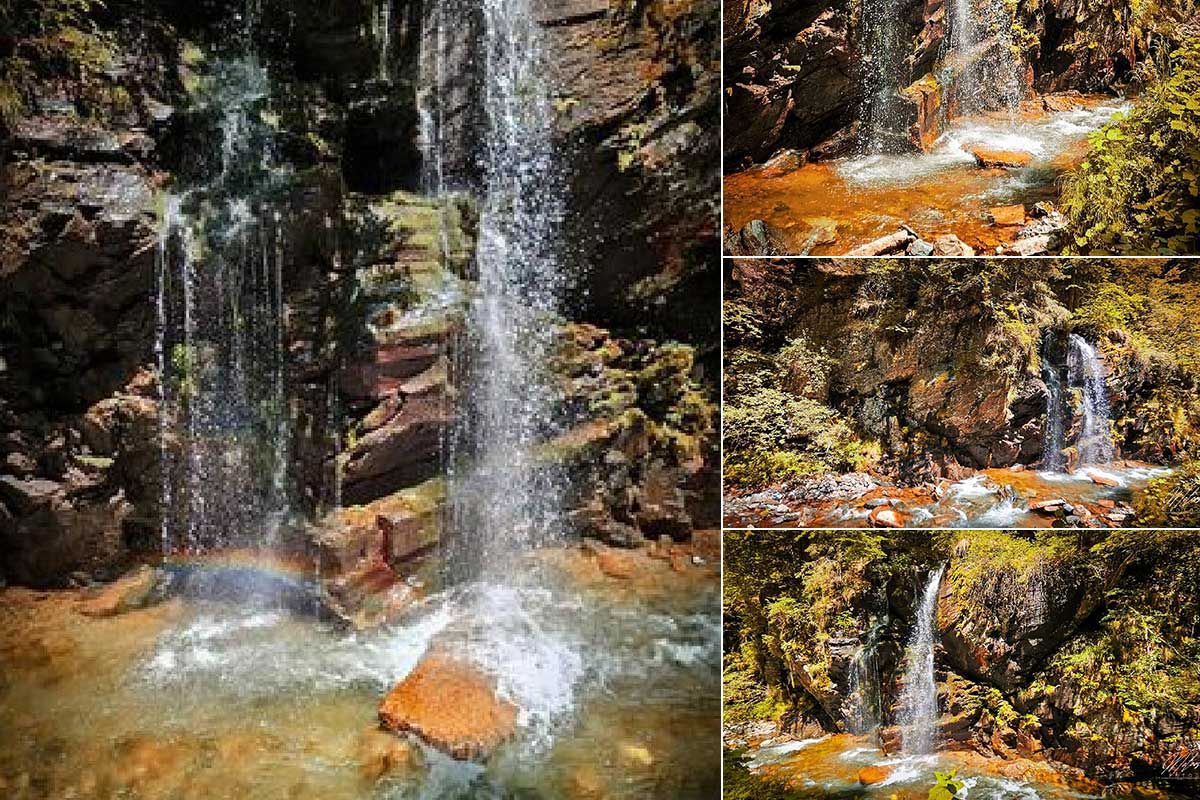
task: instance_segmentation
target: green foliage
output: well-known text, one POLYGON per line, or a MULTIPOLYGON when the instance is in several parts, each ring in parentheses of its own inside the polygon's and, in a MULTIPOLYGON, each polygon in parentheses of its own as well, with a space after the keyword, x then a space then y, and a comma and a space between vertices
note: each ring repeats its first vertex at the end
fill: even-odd
POLYGON ((762 321, 752 307, 741 301, 735 300, 726 300, 723 305, 723 334, 727 346, 745 345, 750 346, 761 343, 763 336, 762 321))
POLYGON ((723 417, 724 439, 726 450, 726 477, 729 485, 748 488, 766 485, 802 475, 834 471, 852 471, 863 468, 874 456, 873 448, 858 439, 836 412, 819 402, 772 388, 764 388, 744 395, 727 396, 723 417))
POLYGON ((1196 252, 1200 224, 1200 41, 1190 40, 1172 54, 1169 76, 1149 86, 1130 115, 1091 135, 1089 154, 1078 170, 1064 184, 1063 207, 1076 236, 1065 252, 1076 254, 1180 254, 1196 252))
POLYGON ((1150 305, 1149 298, 1143 295, 1130 292, 1126 287, 1111 283, 1104 283, 1087 300, 1083 305, 1076 309, 1072 317, 1072 324, 1077 330, 1094 339, 1112 330, 1127 329, 1142 319, 1150 305))
POLYGON ((1156 526, 1187 527, 1200 527, 1200 462, 1190 461, 1169 474, 1151 480, 1143 493, 1136 501, 1137 518, 1141 524, 1156 526))
POLYGON ((185 402, 195 397, 198 391, 199 363, 196 349, 183 343, 177 343, 172 348, 170 354, 170 365, 180 398, 185 402))
POLYGON ((946 773, 935 771, 935 784, 929 791, 927 800, 952 800, 966 786, 963 781, 956 779, 956 770, 951 770, 946 773))
POLYGON ((104 7, 101 0, 0 0, 0 29, 12 37, 12 47, 0 60, 0 121, 10 127, 24 111, 28 97, 38 76, 64 76, 90 83, 111 66, 113 56, 110 37, 98 30, 93 16, 104 7))

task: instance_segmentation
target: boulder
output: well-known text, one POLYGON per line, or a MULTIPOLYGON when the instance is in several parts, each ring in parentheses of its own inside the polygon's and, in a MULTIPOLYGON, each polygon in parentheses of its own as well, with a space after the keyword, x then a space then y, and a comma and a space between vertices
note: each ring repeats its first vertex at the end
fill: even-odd
POLYGON ((933 255, 947 257, 971 257, 975 256, 976 252, 973 248, 963 242, 956 236, 952 234, 947 234, 935 238, 933 242, 934 248, 933 255))
POLYGON ((860 769, 858 773, 858 779, 859 783, 865 786, 873 785, 881 783, 889 777, 892 771, 891 767, 886 766, 872 765, 860 769))
POLYGON ((969 150, 980 168, 1021 168, 1029 165, 1032 160, 1032 154, 1021 151, 1010 151, 981 147, 976 147, 969 150))
POLYGON ((873 509, 870 513, 868 518, 872 527, 887 528, 903 528, 905 523, 905 518, 902 513, 888 506, 880 506, 873 509))
POLYGON ((168 575, 148 565, 143 565, 119 579, 86 596, 79 606, 79 611, 84 615, 96 617, 109 617, 145 607, 162 600, 171 582, 168 575))
POLYGON ((766 162, 753 170, 759 177, 766 178, 780 177, 802 168, 808 161, 807 152, 790 149, 785 149, 776 153, 766 162))
POLYGON ((752 220, 737 232, 727 231, 725 238, 725 250, 727 255, 738 256, 785 256, 798 254, 799 247, 788 234, 773 225, 762 220, 752 220))
POLYGON ((425 656, 412 671, 385 696, 379 708, 380 723, 388 730, 411 732, 431 746, 458 759, 484 759, 516 733, 517 709, 515 705, 498 697, 492 684, 477 668, 444 655, 431 654, 425 656))

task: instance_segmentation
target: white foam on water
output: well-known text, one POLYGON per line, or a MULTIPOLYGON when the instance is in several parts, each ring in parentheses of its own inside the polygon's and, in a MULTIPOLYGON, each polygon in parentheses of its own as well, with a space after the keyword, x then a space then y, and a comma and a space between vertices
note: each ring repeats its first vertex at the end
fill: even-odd
MULTIPOLYGON (((973 164, 972 148, 985 146, 991 149, 1029 153, 1035 162, 1047 162, 1089 133, 1110 122, 1114 114, 1128 110, 1128 104, 1076 109, 1055 113, 1038 120, 1013 120, 1007 117, 981 120, 960 120, 937 140, 930 151, 925 153, 878 154, 853 157, 834 163, 838 174, 849 183, 864 186, 906 185, 951 168, 973 164)), ((1028 169, 1011 170, 984 193, 984 197, 1004 196, 1036 182, 1028 169)))
POLYGON ((755 750, 752 756, 745 761, 747 768, 752 770, 783 761, 787 755, 804 749, 829 738, 828 736, 799 740, 788 741, 780 744, 760 747, 755 750))

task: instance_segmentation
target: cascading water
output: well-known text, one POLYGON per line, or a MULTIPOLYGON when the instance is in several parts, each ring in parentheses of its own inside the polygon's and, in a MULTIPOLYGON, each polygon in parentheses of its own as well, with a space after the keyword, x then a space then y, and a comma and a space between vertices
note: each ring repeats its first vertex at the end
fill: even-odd
POLYGON ((902 728, 902 750, 905 756, 925 755, 934 752, 938 714, 937 690, 934 672, 934 652, 936 641, 936 618, 938 594, 945 566, 941 565, 931 573, 926 583, 916 610, 915 623, 907 645, 906 661, 897 721, 902 728))
POLYGON ((553 330, 565 284, 564 268, 557 257, 558 232, 563 212, 563 189, 551 142, 552 106, 542 78, 542 50, 533 12, 526 0, 484 0, 481 43, 484 68, 482 98, 487 126, 482 141, 483 177, 476 264, 479 289, 457 352, 460 385, 466 388, 450 446, 451 536, 458 538, 457 551, 451 554, 450 568, 476 573, 508 552, 518 552, 554 537, 559 528, 560 482, 552 470, 536 463, 535 445, 553 432, 558 395, 547 369, 554 343, 553 330))
POLYGON ((1043 444, 1042 469, 1053 472, 1063 472, 1067 466, 1064 454, 1065 442, 1065 417, 1066 410, 1062 379, 1058 367, 1053 363, 1049 339, 1042 352, 1042 373, 1047 389, 1046 419, 1043 444))
MULTIPOLYGON (((285 381, 281 216, 270 203, 277 173, 271 160, 269 128, 262 120, 269 98, 268 75, 247 44, 243 54, 211 64, 195 95, 197 113, 215 121, 219 144, 217 158, 201 162, 191 186, 168 199, 158 261, 158 334, 156 346, 160 379, 162 442, 162 535, 165 554, 196 554, 224 548, 266 546, 289 510, 288 461, 289 426, 285 381)), ((253 8, 247 8, 247 25, 251 24, 253 8)))
POLYGON ((902 120, 899 90, 904 82, 905 50, 902 4, 897 0, 869 0, 863 4, 861 43, 859 48, 863 86, 863 99, 861 117, 860 149, 869 155, 900 150, 907 135, 902 120))
POLYGON ((1085 340, 1076 333, 1069 336, 1068 367, 1068 377, 1069 385, 1082 389, 1082 408, 1083 424, 1077 446, 1080 464, 1110 464, 1116 458, 1110 419, 1111 413, 1106 384, 1107 370, 1100 354, 1085 340))
POLYGON ((848 693, 851 705, 851 712, 848 718, 850 732, 863 734, 876 732, 880 726, 882 698, 880 692, 880 673, 878 661, 878 635, 881 625, 875 625, 869 631, 866 640, 853 657, 850 667, 848 693))
POLYGON ((1021 66, 1012 35, 1013 16, 1005 0, 953 0, 948 12, 947 54, 943 61, 943 83, 951 86, 953 113, 958 116, 992 110, 1016 110, 1024 94, 1020 77, 1021 66))

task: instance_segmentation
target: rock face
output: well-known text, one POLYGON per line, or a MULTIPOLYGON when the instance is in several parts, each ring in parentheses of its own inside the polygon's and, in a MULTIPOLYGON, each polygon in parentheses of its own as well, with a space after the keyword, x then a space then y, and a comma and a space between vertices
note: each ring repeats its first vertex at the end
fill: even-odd
MULTIPOLYGON (((807 397, 850 417, 856 427, 906 464, 898 474, 913 476, 925 470, 914 462, 932 458, 934 475, 950 476, 957 467, 983 468, 1035 463, 1040 459, 1047 391, 1031 353, 1006 345, 993 363, 985 364, 963 354, 992 352, 1005 322, 979 311, 981 298, 963 300, 983 287, 969 278, 975 274, 964 262, 945 262, 955 277, 938 292, 922 292, 920 281, 891 280, 888 299, 880 301, 871 294, 870 261, 841 259, 801 262, 735 260, 726 298, 752 310, 763 336, 822 343, 830 366, 826 381, 807 397), (903 306, 907 319, 903 335, 895 335, 879 327, 903 306)), ((1014 293, 1029 314, 1021 328, 1034 342, 1068 314, 1055 298, 1037 288, 1043 276, 1038 269, 1008 264, 1002 268, 1012 270, 1014 293)), ((920 266, 900 267, 914 276, 920 266)), ((901 230, 896 238, 911 239, 911 233, 901 230)))
MULTIPOLYGON (((293 181, 284 206, 286 392, 293 438, 290 473, 300 511, 324 513, 339 503, 363 506, 362 515, 321 521, 319 538, 348 576, 347 593, 374 580, 369 554, 397 572, 436 541, 437 504, 409 505, 441 470, 441 443, 455 415, 454 346, 473 286, 475 147, 483 130, 470 37, 443 36, 446 186, 465 193, 421 196, 417 104, 432 94, 420 39, 434 33, 432 5, 396 3, 389 51, 372 32, 373 7, 357 0, 334 9, 266 0, 252 36, 268 71, 274 153, 293 181)), ((53 64, 37 64, 28 108, 0 129, 0 358, 0 544, 4 579, 43 586, 63 584, 75 570, 110 579, 138 552, 159 549, 160 444, 156 378, 154 298, 161 190, 185 187, 205 170, 214 120, 194 93, 230 40, 227 15, 171 2, 98 17, 99 31, 113 34, 111 71, 68 78, 53 64)), ((563 411, 577 440, 607 425, 596 449, 621 451, 605 464, 571 463, 583 480, 612 481, 601 497, 579 497, 580 528, 619 537, 643 529, 685 536, 694 524, 716 525, 713 420, 670 422, 695 396, 678 390, 676 373, 712 404, 719 325, 717 246, 717 32, 715 4, 654 2, 625 10, 594 4, 539 3, 556 94, 556 143, 571 207, 562 245, 579 290, 569 313, 613 326, 612 340, 637 342, 616 367, 636 373, 664 360, 664 395, 645 382, 628 402, 609 395, 614 372, 592 386, 568 366, 572 407, 563 411), (682 340, 683 364, 659 340, 682 340)))
POLYGON ((497 697, 489 681, 474 668, 442 656, 431 655, 425 657, 409 675, 389 692, 380 705, 379 714, 382 724, 389 730, 411 732, 432 746, 460 759, 483 759, 515 733, 517 710, 514 705, 497 697))
POLYGON ((732 121, 725 138, 725 157, 729 169, 748 159, 762 162, 782 145, 807 150, 851 123, 861 99, 862 87, 857 71, 852 15, 849 2, 821 3, 765 3, 745 2, 724 4, 725 52, 725 119, 732 121))

